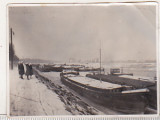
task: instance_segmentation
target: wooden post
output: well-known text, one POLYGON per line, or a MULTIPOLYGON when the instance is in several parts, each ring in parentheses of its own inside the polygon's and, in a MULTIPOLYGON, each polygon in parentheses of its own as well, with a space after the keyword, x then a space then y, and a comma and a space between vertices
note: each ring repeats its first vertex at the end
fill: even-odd
POLYGON ((13 49, 12 36, 12 28, 10 29, 11 41, 11 52, 10 50, 11 54, 10 52, 11 56, 11 68, 13 71, 13 49))

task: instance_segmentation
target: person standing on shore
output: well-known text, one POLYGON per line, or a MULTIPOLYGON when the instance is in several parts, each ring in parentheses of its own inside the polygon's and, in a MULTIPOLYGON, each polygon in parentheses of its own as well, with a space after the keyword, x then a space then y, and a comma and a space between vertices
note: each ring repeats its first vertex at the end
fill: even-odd
POLYGON ((18 64, 18 68, 19 74, 21 79, 23 79, 24 69, 23 62, 21 60, 18 64))
POLYGON ((32 64, 30 62, 29 66, 29 70, 30 80, 32 77, 33 73, 32 64))
POLYGON ((24 64, 26 65, 26 70, 25 74, 26 74, 28 80, 29 80, 30 70, 29 64, 28 63, 24 64))

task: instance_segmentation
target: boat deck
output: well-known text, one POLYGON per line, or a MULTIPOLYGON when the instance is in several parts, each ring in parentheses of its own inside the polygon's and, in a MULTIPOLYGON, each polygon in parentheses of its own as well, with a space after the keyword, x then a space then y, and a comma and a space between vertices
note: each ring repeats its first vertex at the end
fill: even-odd
POLYGON ((109 83, 119 84, 123 85, 132 86, 136 88, 146 88, 150 86, 155 86, 156 83, 154 83, 150 81, 138 80, 139 79, 136 80, 132 78, 128 78, 116 76, 110 75, 104 75, 100 74, 94 75, 88 74, 87 77, 93 78, 99 80, 100 77, 102 80, 102 81, 111 82, 109 83))
POLYGON ((134 76, 126 75, 119 75, 119 77, 123 78, 127 78, 137 80, 145 81, 149 82, 147 81, 154 83, 157 81, 153 80, 153 78, 147 77, 134 76))
POLYGON ((107 89, 112 89, 119 88, 123 87, 120 85, 107 82, 102 81, 98 81, 94 79, 82 76, 72 76, 74 75, 70 76, 64 75, 66 77, 71 80, 85 85, 96 88, 107 89))

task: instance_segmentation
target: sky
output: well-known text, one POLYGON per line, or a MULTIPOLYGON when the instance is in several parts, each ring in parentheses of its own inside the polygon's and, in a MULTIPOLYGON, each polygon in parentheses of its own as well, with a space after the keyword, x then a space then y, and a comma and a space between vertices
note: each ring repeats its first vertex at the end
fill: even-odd
POLYGON ((102 61, 119 60, 156 60, 156 5, 130 4, 113 5, 111 4, 104 5, 98 4, 100 5, 65 5, 43 6, 25 6, 21 7, 13 6, 9 8, 9 27, 13 29, 14 32, 13 41, 14 46, 16 55, 20 58, 26 58, 39 59, 52 60, 67 61, 72 58, 80 60, 88 60, 96 58, 99 58, 99 53, 101 47, 102 51, 102 61))

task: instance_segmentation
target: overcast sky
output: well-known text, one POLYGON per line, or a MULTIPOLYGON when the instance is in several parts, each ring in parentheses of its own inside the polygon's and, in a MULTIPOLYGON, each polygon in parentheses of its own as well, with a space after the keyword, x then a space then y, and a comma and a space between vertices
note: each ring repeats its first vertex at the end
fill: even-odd
POLYGON ((9 7, 9 24, 12 28, 15 34, 13 37, 13 42, 17 56, 20 58, 35 58, 51 60, 59 60, 66 61, 71 58, 80 59, 84 60, 88 59, 99 58, 100 41, 101 39, 102 47, 102 57, 103 61, 112 60, 156 60, 156 5, 140 5, 111 5, 103 6, 99 5, 75 6, 71 5, 65 6, 53 6, 19 7, 9 7))

